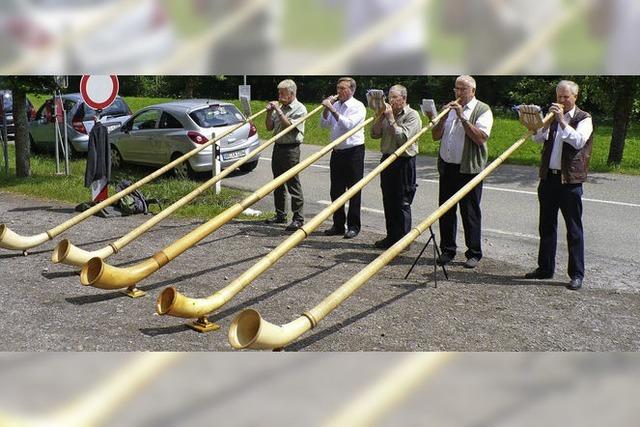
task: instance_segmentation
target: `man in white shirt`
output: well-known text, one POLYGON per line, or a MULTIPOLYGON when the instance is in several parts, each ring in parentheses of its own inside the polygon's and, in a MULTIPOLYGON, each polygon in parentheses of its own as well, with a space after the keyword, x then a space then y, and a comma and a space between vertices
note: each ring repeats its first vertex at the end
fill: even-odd
MULTIPOLYGON (((445 107, 452 107, 445 120, 441 120, 432 130, 433 140, 441 140, 438 163, 439 179, 439 204, 441 205, 483 170, 486 165, 488 156, 487 143, 493 124, 493 115, 488 105, 475 99, 476 83, 472 76, 463 75, 456 79, 454 91, 459 102, 453 101, 445 107)), ((480 206, 482 191, 482 181, 459 202, 467 250, 465 254, 467 261, 463 264, 467 268, 475 268, 482 257, 481 240, 481 211, 480 206)), ((452 261, 456 256, 457 204, 441 217, 439 221, 442 253, 437 261, 439 265, 445 265, 452 261)))
MULTIPOLYGON (((337 95, 331 96, 322 101, 324 108, 321 118, 321 127, 331 129, 331 140, 333 141, 362 123, 366 116, 366 109, 363 103, 353 97, 356 89, 356 81, 350 77, 343 77, 338 80, 337 87, 337 95)), ((363 127, 333 149, 330 160, 330 195, 332 201, 336 200, 348 189, 363 178, 364 166, 364 130, 363 127)), ((325 235, 342 235, 348 239, 355 237, 361 229, 360 209, 361 203, 361 195, 359 191, 349 202, 348 214, 346 217, 344 207, 340 207, 333 215, 333 226, 325 231, 325 235)))
POLYGON ((579 91, 578 84, 564 79, 556 86, 557 103, 552 104, 549 111, 554 113, 555 119, 550 125, 544 127, 532 138, 535 142, 543 143, 539 176, 538 196, 540 205, 539 222, 540 243, 538 258, 538 268, 524 276, 529 279, 547 279, 554 276, 557 239, 557 223, 558 211, 561 210, 567 229, 567 243, 569 255, 568 270, 570 281, 566 288, 573 290, 581 289, 584 273, 584 241, 582 221, 582 183, 586 180, 593 141, 593 125, 591 116, 577 107, 576 102, 579 91))

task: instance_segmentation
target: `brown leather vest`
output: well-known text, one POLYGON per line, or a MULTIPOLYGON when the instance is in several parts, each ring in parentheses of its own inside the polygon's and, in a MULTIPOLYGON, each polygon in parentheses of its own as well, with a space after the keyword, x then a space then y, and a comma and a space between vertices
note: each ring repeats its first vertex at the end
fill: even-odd
MULTIPOLYGON (((562 183, 569 184, 576 184, 586 181, 591 155, 594 132, 592 133, 582 149, 577 150, 569 144, 562 143, 561 169, 562 183)), ((555 121, 550 126, 549 136, 543 146, 541 163, 539 173, 540 179, 546 179, 548 172, 551 154, 559 122, 555 121)), ((575 113, 569 124, 572 128, 577 129, 578 123, 591 115, 581 110, 576 106, 575 113)))

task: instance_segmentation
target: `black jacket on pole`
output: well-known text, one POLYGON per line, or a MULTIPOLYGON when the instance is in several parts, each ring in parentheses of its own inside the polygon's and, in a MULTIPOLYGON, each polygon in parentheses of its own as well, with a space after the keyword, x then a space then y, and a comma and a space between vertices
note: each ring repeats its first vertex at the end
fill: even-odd
POLYGON ((85 174, 85 187, 90 187, 91 183, 105 176, 109 182, 110 178, 111 168, 111 157, 107 127, 100 122, 96 122, 89 135, 87 160, 85 174))

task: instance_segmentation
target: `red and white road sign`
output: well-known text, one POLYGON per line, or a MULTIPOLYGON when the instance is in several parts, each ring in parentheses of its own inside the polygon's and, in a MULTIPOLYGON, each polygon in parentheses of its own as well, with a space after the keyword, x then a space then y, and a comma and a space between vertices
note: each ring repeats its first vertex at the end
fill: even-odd
POLYGON ((81 95, 85 103, 92 108, 97 110, 101 110, 106 108, 113 103, 117 96, 119 89, 119 82, 116 75, 82 75, 80 83, 80 89, 81 95))

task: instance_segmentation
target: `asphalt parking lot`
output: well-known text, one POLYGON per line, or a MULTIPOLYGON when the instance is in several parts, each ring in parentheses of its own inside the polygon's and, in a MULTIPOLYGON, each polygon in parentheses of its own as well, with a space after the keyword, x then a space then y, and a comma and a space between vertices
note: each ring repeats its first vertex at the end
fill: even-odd
MULTIPOLYGON (((315 233, 209 318, 222 326, 220 330, 201 335, 186 327, 183 319, 155 315, 155 300, 163 288, 171 285, 190 297, 204 297, 225 286, 286 238, 284 227, 234 220, 139 284, 148 295, 134 300, 118 292, 82 286, 71 267, 50 264, 51 252, 58 240, 44 244, 25 257, 20 252, 0 251, 0 280, 2 351, 219 351, 230 350, 226 335, 231 320, 242 308, 253 307, 274 324, 287 323, 315 305, 380 254, 370 244, 381 237, 376 230, 366 229, 352 241, 315 233)), ((637 351, 640 347, 640 294, 634 286, 616 286, 616 282, 634 283, 638 272, 619 266, 607 267, 604 260, 595 260, 590 285, 577 292, 567 291, 564 279, 535 282, 522 280, 526 264, 511 256, 507 259, 486 256, 475 271, 463 269, 460 257, 449 269, 449 281, 439 272, 437 289, 432 280, 432 265, 425 257, 407 280, 402 279, 423 244, 415 243, 409 251, 404 252, 312 330, 287 347, 288 351, 551 351, 579 350, 606 351, 637 351)), ((0 218, 13 230, 22 234, 39 233, 69 218, 72 206, 0 192, 0 218)), ((113 265, 131 264, 145 259, 195 227, 200 221, 167 220, 108 260, 113 265)), ((144 216, 105 219, 94 217, 62 234, 84 248, 97 249, 114 240, 145 220, 144 216)), ((516 255, 518 241, 503 242, 516 255)), ((271 200, 261 202, 268 210, 271 200)))

